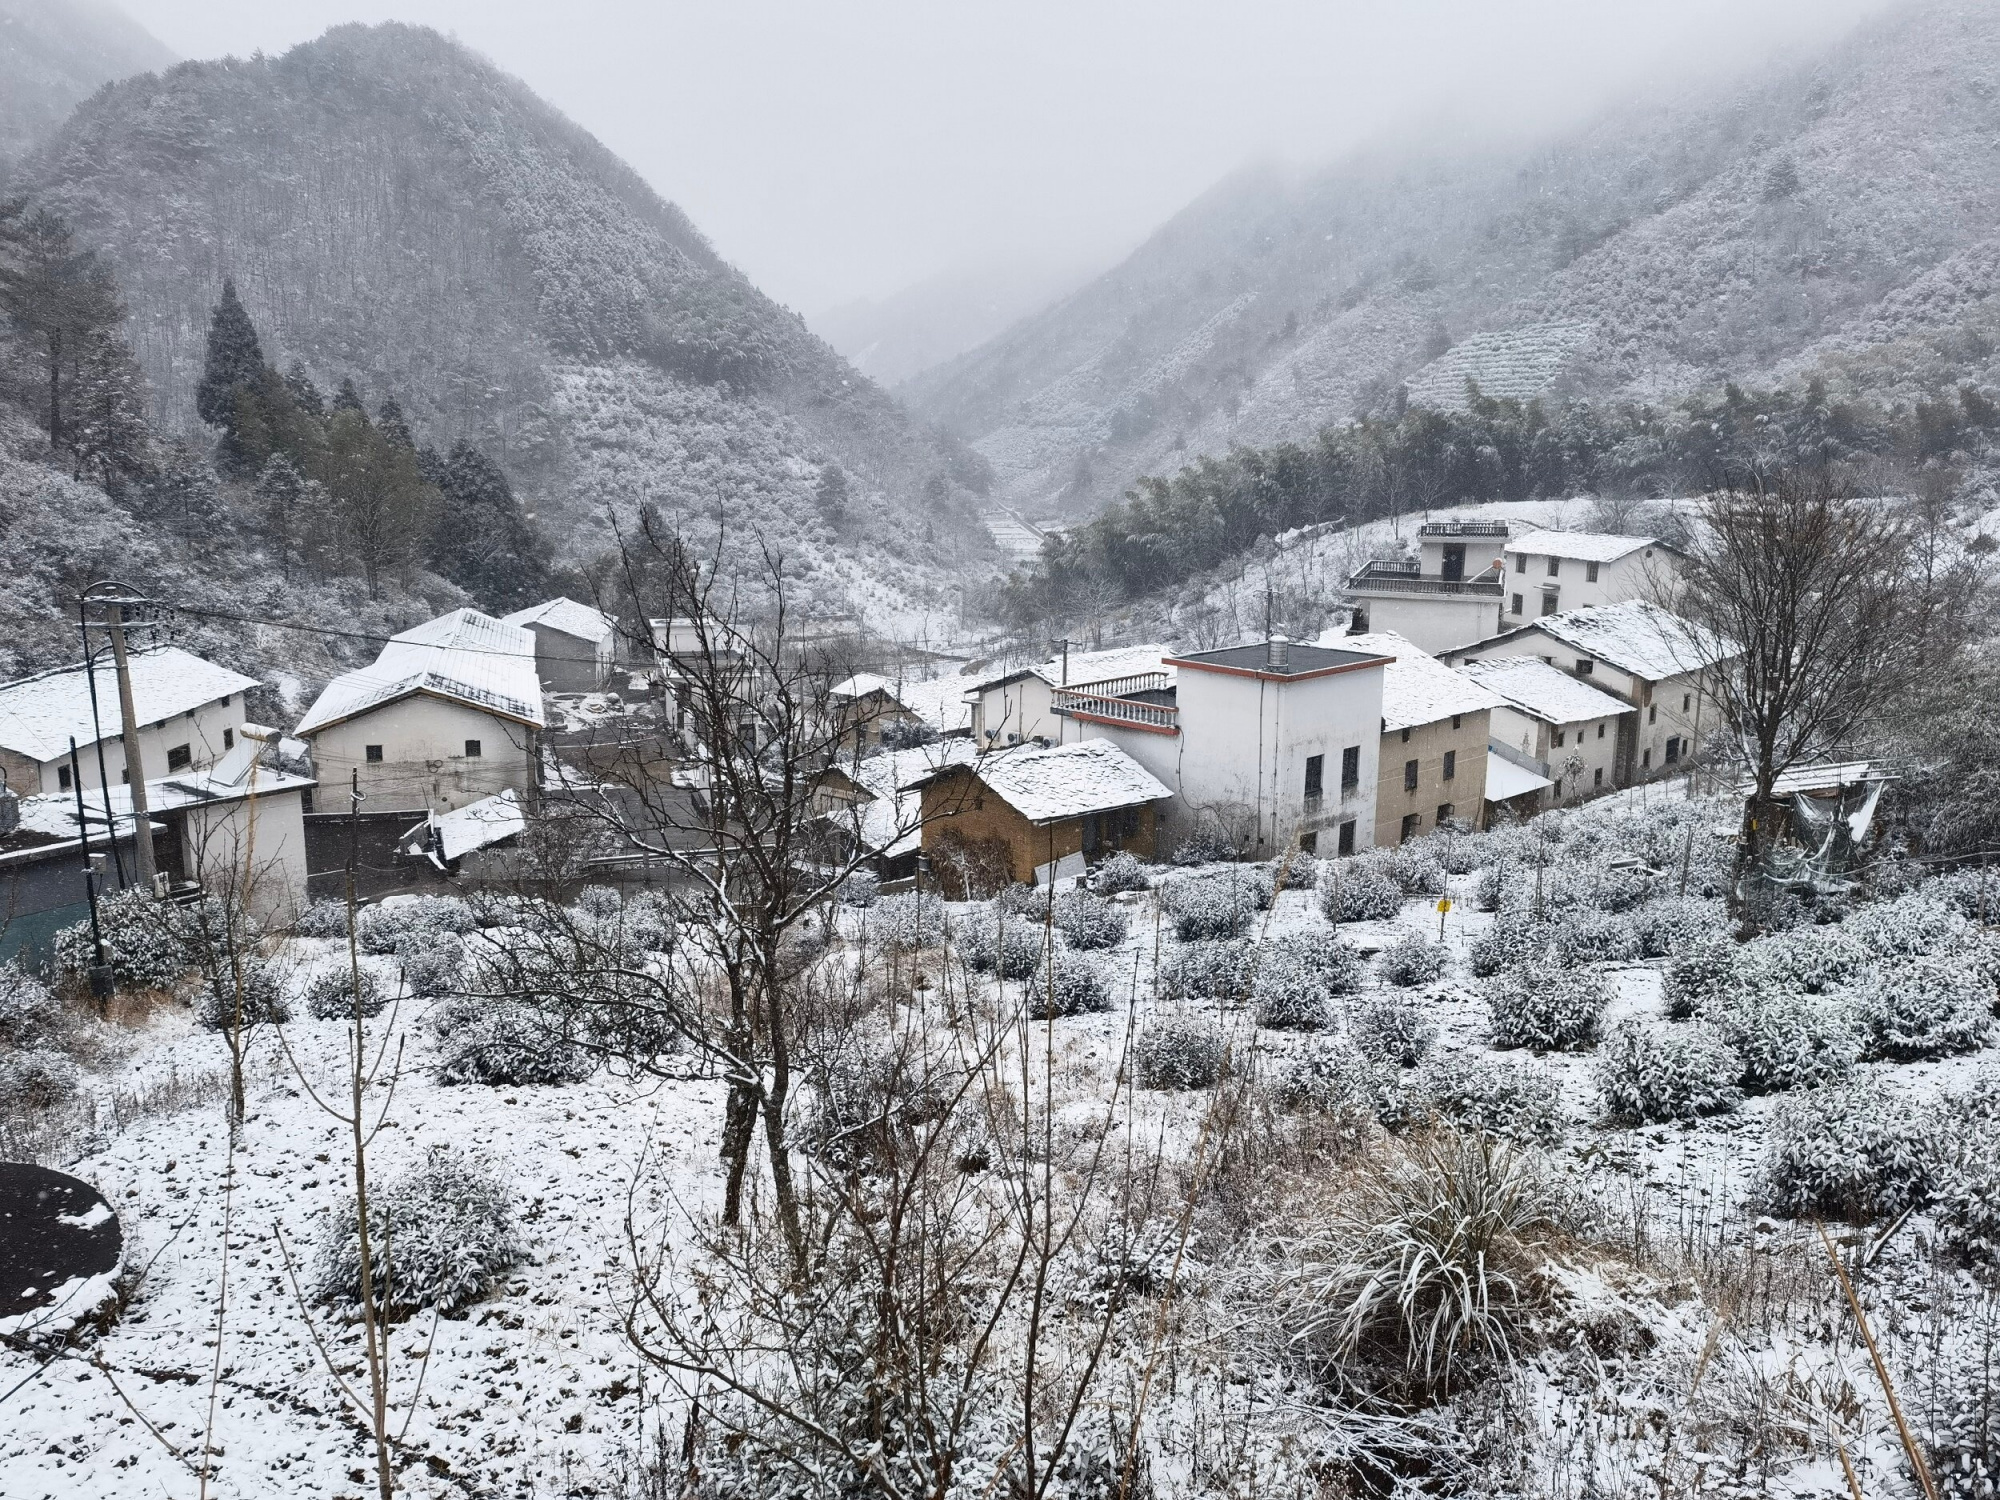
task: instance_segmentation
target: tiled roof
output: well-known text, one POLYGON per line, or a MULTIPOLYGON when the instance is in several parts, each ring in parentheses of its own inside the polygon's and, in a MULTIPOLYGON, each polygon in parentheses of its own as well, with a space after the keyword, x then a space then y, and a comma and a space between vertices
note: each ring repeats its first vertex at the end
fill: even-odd
MULTIPOLYGON (((80 663, 0 685, 0 747, 42 763, 65 755, 72 735, 80 748, 95 743, 89 682, 80 663)), ((137 719, 143 728, 260 685, 257 680, 207 661, 177 647, 165 646, 131 652, 129 663, 137 719)), ((108 739, 121 734, 118 690, 108 661, 97 672, 98 722, 108 739)))
POLYGON ((1510 705, 1555 726, 1613 717, 1631 710, 1631 705, 1533 656, 1483 658, 1467 662, 1457 670, 1506 701, 1510 705))
POLYGON ((1563 612, 1534 621, 1532 627, 1572 647, 1580 653, 1652 682, 1707 667, 1736 654, 1721 638, 1646 600, 1631 601, 1563 612))
POLYGON ((1498 706, 1501 699, 1471 678, 1454 670, 1393 631, 1338 636, 1330 632, 1319 639, 1322 644, 1338 644, 1351 650, 1393 658, 1383 677, 1382 716, 1385 732, 1431 724, 1455 715, 1486 711, 1498 706))
POLYGON ((559 632, 594 643, 603 643, 615 634, 616 622, 595 608, 563 596, 501 617, 501 623, 523 627, 545 625, 559 632))
POLYGON ((1109 740, 1090 740, 1047 748, 1023 746, 988 755, 974 767, 974 773, 994 793, 1032 823, 1060 821, 1142 804, 1172 796, 1169 789, 1109 740))
POLYGON ((1660 546, 1658 539, 1653 537, 1600 533, 1537 530, 1509 540, 1504 547, 1507 552, 1601 562, 1614 561, 1642 548, 1660 546))
POLYGON ((541 728, 545 721, 532 635, 525 629, 464 608, 396 635, 384 648, 373 665, 337 676, 322 692, 293 732, 303 737, 381 705, 420 692, 435 694, 541 728))

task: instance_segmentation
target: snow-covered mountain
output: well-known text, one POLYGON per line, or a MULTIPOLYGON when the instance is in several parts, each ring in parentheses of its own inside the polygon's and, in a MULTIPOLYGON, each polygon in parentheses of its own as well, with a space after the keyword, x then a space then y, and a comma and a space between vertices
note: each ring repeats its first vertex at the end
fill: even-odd
POLYGON ((2000 324, 2000 8, 1942 0, 1892 12, 1822 54, 1710 93, 1619 109, 1557 143, 1526 152, 1460 147, 1372 153, 1302 180, 1266 170, 1228 180, 1176 217, 1124 263, 1052 308, 905 387, 917 409, 970 440, 995 466, 1000 498, 1017 505, 1086 511, 1117 495, 1137 474, 1169 471, 1201 453, 1290 438, 1379 405, 1406 381, 1419 399, 1460 401, 1468 375, 1491 392, 1653 398, 1721 383, 1796 376, 1811 368, 1882 395, 1985 372, 1987 343, 1962 337, 1967 325, 2000 324))
POLYGON ((296 360, 326 389, 351 376, 369 402, 394 394, 431 442, 470 436, 507 467, 550 531, 577 552, 603 542, 605 515, 652 503, 698 536, 754 534, 792 556, 818 603, 841 604, 866 577, 911 598, 937 589, 955 559, 976 562, 991 548, 971 513, 966 455, 928 430, 715 254, 693 225, 602 145, 485 61, 428 29, 344 25, 279 57, 190 63, 103 89, 21 166, 21 180, 110 256, 131 309, 128 332, 168 428, 190 428, 208 318, 224 277, 231 275, 280 368, 296 360))
POLYGON ((35 142, 55 129, 77 104, 105 82, 172 64, 174 55, 141 27, 103 0, 0 0, 0 172, 35 142))

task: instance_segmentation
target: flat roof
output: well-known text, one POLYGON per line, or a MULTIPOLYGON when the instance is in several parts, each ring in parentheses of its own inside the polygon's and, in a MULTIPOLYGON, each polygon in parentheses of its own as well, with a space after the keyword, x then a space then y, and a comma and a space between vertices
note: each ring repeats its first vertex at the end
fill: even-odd
POLYGON ((1261 641, 1215 650, 1180 655, 1167 659, 1169 664, 1181 667, 1282 678, 1308 677, 1346 669, 1388 665, 1390 659, 1373 652, 1355 651, 1294 642, 1288 646, 1284 665, 1273 665, 1270 660, 1270 643, 1261 641))

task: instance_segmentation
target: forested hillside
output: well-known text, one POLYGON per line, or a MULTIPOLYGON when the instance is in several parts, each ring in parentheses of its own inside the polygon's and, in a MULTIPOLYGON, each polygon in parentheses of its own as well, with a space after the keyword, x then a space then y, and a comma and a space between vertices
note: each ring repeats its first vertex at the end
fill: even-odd
POLYGON ((1988 370, 2000 209, 2000 11, 1947 1, 1898 10, 1826 53, 1723 89, 1618 110, 1553 146, 1515 153, 1449 147, 1379 151, 1303 180, 1253 173, 1224 183, 1161 230, 1125 263, 1056 307, 905 388, 918 409, 966 437, 993 463, 1003 499, 1087 512, 1118 496, 1138 475, 1168 473, 1201 454, 1310 436, 1322 424, 1390 410, 1400 384, 1432 402, 1461 402, 1467 376, 1498 395, 1659 400, 1736 381, 1761 385, 1822 371, 1834 393, 1903 401, 1988 370))
POLYGON ((715 255, 693 226, 596 141, 477 57, 427 29, 343 26, 278 58, 191 63, 103 90, 22 166, 20 183, 108 258, 130 307, 125 330, 168 430, 192 430, 210 313, 225 277, 232 277, 272 364, 332 391, 349 380, 369 407, 394 396, 412 428, 441 451, 465 439, 505 470, 562 552, 580 557, 608 542, 607 513, 654 504, 699 539, 751 532, 798 560, 817 604, 840 608, 857 563, 909 598, 937 589, 940 562, 984 544, 968 505, 978 464, 934 436, 715 255))
POLYGON ((0 0, 0 180, 11 162, 42 137, 52 132, 81 100, 107 81, 169 66, 175 59, 167 48, 112 6, 95 0, 0 0))

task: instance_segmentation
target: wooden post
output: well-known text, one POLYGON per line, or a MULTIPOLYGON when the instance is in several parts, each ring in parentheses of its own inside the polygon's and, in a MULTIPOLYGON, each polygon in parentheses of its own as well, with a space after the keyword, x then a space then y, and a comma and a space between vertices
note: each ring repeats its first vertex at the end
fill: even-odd
POLYGON ((105 605, 107 628, 113 652, 119 695, 126 768, 135 827, 134 842, 136 879, 149 893, 155 891, 156 869, 137 719, 120 603, 110 602, 105 605))

